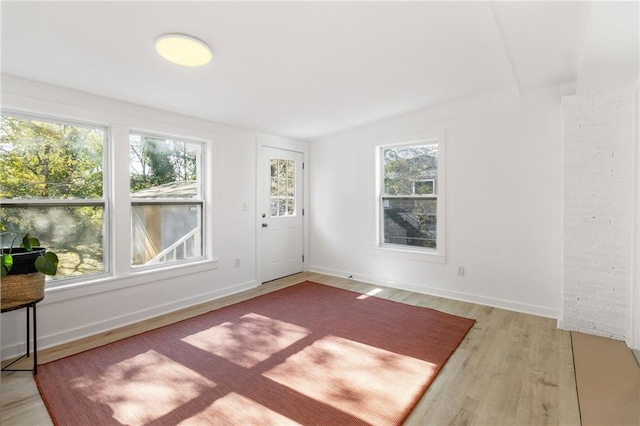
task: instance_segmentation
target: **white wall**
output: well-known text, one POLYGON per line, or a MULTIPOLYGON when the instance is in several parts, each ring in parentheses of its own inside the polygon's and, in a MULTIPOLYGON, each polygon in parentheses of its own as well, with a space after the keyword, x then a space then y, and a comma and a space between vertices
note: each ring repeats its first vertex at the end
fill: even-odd
MULTIPOLYGON (((38 304, 38 327, 40 348, 48 347, 151 317, 258 285, 256 266, 256 153, 257 139, 268 137, 271 141, 304 144, 254 132, 50 86, 10 76, 2 75, 2 104, 4 108, 96 123, 113 125, 113 144, 127 151, 124 156, 128 158, 128 128, 208 140, 213 153, 211 181, 213 195, 209 212, 213 216, 212 243, 214 260, 197 265, 148 274, 128 275, 128 265, 115 265, 118 276, 97 281, 88 285, 48 290, 44 301, 38 304), (234 258, 240 258, 240 267, 234 267, 234 258), (249 207, 249 211, 242 211, 245 201, 249 207)), ((25 336, 24 310, 1 314, 2 359, 22 353, 25 336)), ((116 194, 114 220, 120 220, 124 227, 129 219, 128 194, 116 194)), ((128 180, 128 165, 124 165, 125 170, 116 170, 116 179, 128 180)), ((115 247, 128 239, 128 234, 115 237, 115 247)))
POLYGON ((311 180, 310 269, 339 276, 349 276, 375 283, 552 317, 559 318, 561 306, 561 209, 562 205, 561 114, 559 91, 551 90, 521 96, 509 88, 367 126, 314 142, 311 146, 311 180), (410 256, 389 256, 372 249, 376 244, 374 159, 376 139, 394 137, 443 129, 446 134, 447 179, 446 210, 446 264, 429 263, 410 256), (459 265, 465 268, 465 277, 456 275, 459 265))
POLYGON ((563 99, 565 136, 564 141, 564 268, 564 302, 561 325, 568 329, 624 340, 632 347, 640 348, 640 254, 637 243, 634 249, 634 235, 638 235, 639 214, 636 198, 640 188, 637 178, 638 126, 638 108, 637 104, 640 37, 639 19, 640 5, 636 2, 594 2, 592 6, 586 43, 575 95, 563 99))

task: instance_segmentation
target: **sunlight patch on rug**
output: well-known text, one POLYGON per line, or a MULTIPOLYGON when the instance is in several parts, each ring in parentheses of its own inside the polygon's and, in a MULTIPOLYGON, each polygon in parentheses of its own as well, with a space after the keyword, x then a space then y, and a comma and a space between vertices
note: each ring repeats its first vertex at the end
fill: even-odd
POLYGON ((109 366, 99 375, 85 375, 70 381, 71 388, 81 390, 92 402, 108 405, 113 412, 113 418, 122 424, 144 424, 161 417, 216 386, 217 385, 188 368, 153 350, 150 350, 137 356, 109 366))
POLYGON ((270 379, 295 390, 307 396, 373 424, 384 424, 393 421, 385 407, 409 405, 423 389, 425 381, 425 375, 428 380, 436 373, 436 366, 431 363, 339 337, 327 336, 288 358, 284 363, 263 374, 270 379))
POLYGON ((216 401, 199 414, 178 424, 181 426, 198 426, 210 424, 227 425, 240 425, 263 426, 277 425, 280 426, 296 426, 300 424, 280 414, 275 412, 252 400, 235 393, 231 393, 216 401))
POLYGON ((276 353, 305 337, 311 332, 306 328, 253 313, 249 313, 240 317, 237 321, 224 323, 181 339, 183 341, 205 351, 221 357, 242 367, 250 368, 261 362, 266 360, 276 353))

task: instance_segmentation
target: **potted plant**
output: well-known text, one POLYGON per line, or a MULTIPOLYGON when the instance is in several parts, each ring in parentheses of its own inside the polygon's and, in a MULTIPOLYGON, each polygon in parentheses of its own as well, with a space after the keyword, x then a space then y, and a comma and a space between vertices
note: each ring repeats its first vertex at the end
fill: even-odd
MULTIPOLYGON (((58 257, 55 253, 48 251, 44 247, 40 247, 40 241, 26 233, 13 238, 9 246, 0 248, 0 279, 1 287, 0 291, 2 308, 5 309, 32 301, 40 301, 44 296, 45 275, 53 275, 57 274, 58 257), (20 244, 16 247, 18 240, 20 244)), ((0 222, 0 230, 6 235, 6 228, 0 222)))

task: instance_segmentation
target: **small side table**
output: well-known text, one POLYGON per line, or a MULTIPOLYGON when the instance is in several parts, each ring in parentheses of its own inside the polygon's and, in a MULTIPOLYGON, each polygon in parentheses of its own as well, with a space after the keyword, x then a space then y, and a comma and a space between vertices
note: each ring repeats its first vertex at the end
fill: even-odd
POLYGON ((12 311, 24 308, 26 308, 26 353, 13 361, 1 369, 1 371, 32 371, 35 376, 37 373, 37 334, 36 311, 36 304, 41 301, 44 297, 38 299, 29 301, 1 305, 1 313, 12 311), (33 325, 32 324, 33 338, 33 369, 10 369, 10 367, 21 359, 30 357, 30 316, 29 314, 32 309, 33 325))

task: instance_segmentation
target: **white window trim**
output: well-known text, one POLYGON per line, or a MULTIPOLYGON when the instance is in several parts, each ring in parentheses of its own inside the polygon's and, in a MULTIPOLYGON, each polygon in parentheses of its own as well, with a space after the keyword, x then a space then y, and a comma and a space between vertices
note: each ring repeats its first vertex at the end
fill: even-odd
POLYGON ((375 235, 375 244, 371 254, 404 259, 437 263, 446 263, 446 237, 445 233, 446 205, 446 143, 444 130, 439 130, 402 136, 393 137, 376 140, 375 153, 375 181, 376 188, 375 192, 376 200, 375 222, 376 226, 375 235), (437 213, 437 248, 434 249, 383 243, 382 202, 383 178, 384 178, 382 156, 382 148, 408 146, 422 144, 438 144, 438 189, 436 193, 438 202, 437 213))

